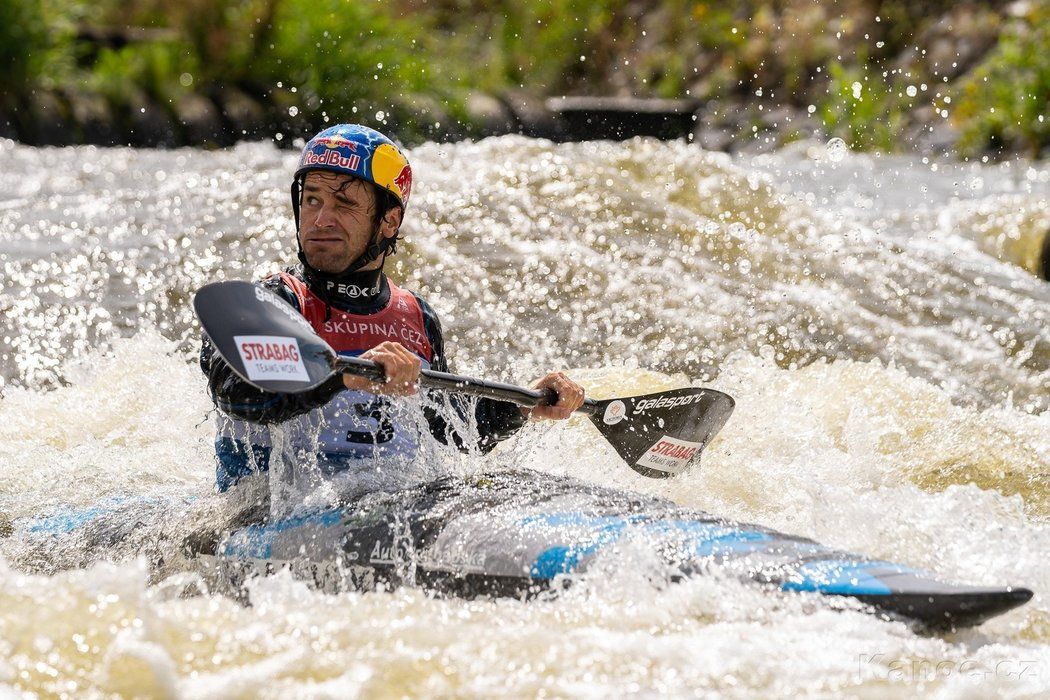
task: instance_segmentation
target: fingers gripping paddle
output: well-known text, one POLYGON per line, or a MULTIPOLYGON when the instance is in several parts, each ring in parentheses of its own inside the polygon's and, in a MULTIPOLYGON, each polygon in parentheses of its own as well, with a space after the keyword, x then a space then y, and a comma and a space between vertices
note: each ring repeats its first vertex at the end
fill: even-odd
MULTIPOLYGON (((312 390, 336 374, 347 373, 382 382, 384 375, 381 366, 368 360, 339 356, 313 329, 303 316, 282 298, 258 285, 241 281, 206 284, 194 297, 194 307, 203 328, 220 355, 239 376, 262 390, 279 393, 297 393, 312 390)), ((729 395, 710 389, 686 388, 645 395, 598 401, 587 399, 580 409, 634 470, 648 477, 663 478, 680 473, 699 458, 700 453, 728 419, 736 403, 729 395)), ((430 370, 421 370, 421 387, 507 401, 530 408, 557 400, 556 394, 430 370)))

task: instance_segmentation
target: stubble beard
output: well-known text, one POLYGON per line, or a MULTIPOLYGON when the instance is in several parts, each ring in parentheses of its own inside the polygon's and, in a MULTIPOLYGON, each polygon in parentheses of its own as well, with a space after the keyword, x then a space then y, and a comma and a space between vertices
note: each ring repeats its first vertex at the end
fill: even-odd
POLYGON ((337 275, 343 272, 366 251, 368 246, 375 237, 377 230, 373 230, 365 246, 358 251, 349 250, 349 242, 344 246, 341 251, 329 250, 308 249, 302 242, 301 237, 299 243, 308 264, 317 271, 327 274, 337 275))
POLYGON ((337 274, 347 269, 355 258, 351 257, 347 254, 340 254, 333 252, 319 251, 315 250, 311 253, 308 248, 304 247, 303 250, 308 264, 315 269, 326 274, 337 274))

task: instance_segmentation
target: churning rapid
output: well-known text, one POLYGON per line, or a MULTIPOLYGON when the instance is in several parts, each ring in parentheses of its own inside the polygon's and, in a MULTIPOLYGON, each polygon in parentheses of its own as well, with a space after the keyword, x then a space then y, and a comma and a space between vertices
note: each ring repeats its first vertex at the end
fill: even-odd
POLYGON ((621 552, 562 592, 535 600, 438 598, 418 589, 326 595, 281 574, 250 584, 251 606, 209 590, 207 581, 173 564, 182 538, 225 505, 213 492, 212 410, 195 357, 200 338, 188 300, 209 280, 258 278, 293 260, 295 247, 287 192, 296 154, 252 143, 228 150, 38 149, 0 141, 0 358, 0 691, 69 695, 329 697, 672 694, 875 696, 918 692, 1036 697, 1050 690, 1050 285, 1035 274, 1050 221, 1050 167, 1044 164, 961 165, 845 152, 838 144, 802 144, 772 155, 733 158, 691 145, 643 140, 565 144, 505 136, 476 143, 428 144, 411 150, 416 180, 401 249, 387 269, 399 284, 422 292, 441 314, 454 371, 524 384, 546 368, 566 368, 598 398, 701 383, 734 395, 738 409, 697 468, 669 481, 646 480, 623 465, 585 420, 533 425, 486 457, 436 456, 440 469, 462 473, 526 467, 671 499, 682 505, 816 539, 824 544, 921 568, 957 582, 1030 587, 1037 595, 1029 604, 975 629, 934 636, 854 610, 832 610, 818 600, 707 576, 668 586, 644 551, 621 552), (128 498, 141 505, 120 542, 42 541, 27 534, 24 522, 128 498))

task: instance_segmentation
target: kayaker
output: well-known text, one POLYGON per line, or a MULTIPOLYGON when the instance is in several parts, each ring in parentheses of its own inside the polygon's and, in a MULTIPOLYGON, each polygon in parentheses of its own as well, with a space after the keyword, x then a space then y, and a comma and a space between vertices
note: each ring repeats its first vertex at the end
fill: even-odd
POLYGON ((498 400, 454 400, 443 408, 396 398, 415 395, 421 367, 449 371, 440 322, 433 308, 419 295, 399 288, 382 271, 387 257, 394 254, 412 185, 412 170, 402 150, 382 133, 362 125, 344 124, 325 129, 306 143, 292 182, 291 199, 297 234, 299 263, 260 282, 292 304, 338 353, 370 359, 383 366, 387 380, 379 385, 351 375, 337 376, 315 390, 300 394, 273 394, 254 388, 235 374, 204 337, 200 360, 219 414, 216 441, 218 489, 224 492, 244 477, 268 470, 276 448, 292 461, 315 464, 319 473, 332 475, 398 460, 411 460, 420 445, 420 413, 430 434, 442 443, 485 452, 520 429, 527 419, 565 419, 583 403, 584 390, 561 372, 550 372, 533 385, 557 391, 558 403, 529 410, 498 400), (472 404, 474 421, 463 420, 472 404))

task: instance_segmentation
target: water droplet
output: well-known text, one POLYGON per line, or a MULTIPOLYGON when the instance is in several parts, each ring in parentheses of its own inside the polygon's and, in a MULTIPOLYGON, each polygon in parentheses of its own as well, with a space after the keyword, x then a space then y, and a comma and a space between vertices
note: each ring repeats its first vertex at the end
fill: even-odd
POLYGON ((858 100, 861 99, 862 85, 860 82, 853 82, 851 87, 852 89, 853 98, 858 100))
POLYGON ((915 97, 917 94, 917 88, 913 85, 909 85, 906 89, 906 94, 910 97, 915 97))
POLYGON ((807 108, 807 112, 810 114, 814 114, 816 110, 816 106, 812 104, 810 104, 807 108))
POLYGON ((837 163, 842 161, 845 157, 849 149, 846 143, 840 138, 833 138, 826 143, 826 156, 829 161, 837 163))
POLYGON ((288 110, 289 115, 293 117, 297 115, 299 111, 297 107, 295 106, 291 106, 288 110))

